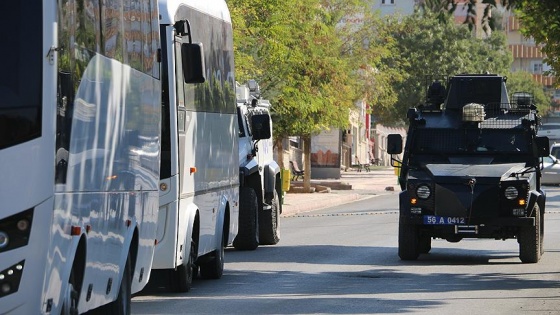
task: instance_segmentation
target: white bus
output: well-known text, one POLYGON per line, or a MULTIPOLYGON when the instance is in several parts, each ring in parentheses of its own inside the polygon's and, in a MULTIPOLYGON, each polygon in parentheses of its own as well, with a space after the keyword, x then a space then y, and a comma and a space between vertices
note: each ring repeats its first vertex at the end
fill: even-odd
POLYGON ((24 1, 0 1, 0 39, 3 47, 0 51, 0 198, 0 314, 77 314, 89 311, 93 314, 129 314, 131 294, 140 291, 148 281, 152 265, 157 225, 160 149, 161 84, 160 79, 158 9, 156 0, 28 0, 24 1))
POLYGON ((157 270, 153 278, 165 278, 163 285, 178 293, 190 290, 192 279, 199 271, 203 278, 221 278, 224 266, 224 248, 232 243, 238 231, 239 195, 238 124, 237 126, 232 30, 228 8, 223 0, 164 0, 158 2, 161 18, 163 98, 162 155, 157 243, 152 267, 157 270), (203 56, 202 70, 205 80, 194 80, 203 83, 193 84, 184 75, 185 62, 192 62, 185 45, 192 42, 201 44, 203 56))

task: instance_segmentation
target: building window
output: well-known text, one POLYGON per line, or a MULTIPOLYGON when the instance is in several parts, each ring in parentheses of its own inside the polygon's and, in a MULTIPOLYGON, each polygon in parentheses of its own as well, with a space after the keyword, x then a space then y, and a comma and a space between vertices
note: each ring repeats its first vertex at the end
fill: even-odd
POLYGON ((395 4, 395 0, 381 0, 381 4, 384 5, 393 5, 395 4))
POLYGON ((541 63, 534 63, 532 68, 532 72, 535 74, 542 74, 543 70, 543 64, 541 63))
POLYGON ((300 139, 300 137, 294 136, 290 136, 289 139, 290 147, 297 148, 301 148, 300 139))

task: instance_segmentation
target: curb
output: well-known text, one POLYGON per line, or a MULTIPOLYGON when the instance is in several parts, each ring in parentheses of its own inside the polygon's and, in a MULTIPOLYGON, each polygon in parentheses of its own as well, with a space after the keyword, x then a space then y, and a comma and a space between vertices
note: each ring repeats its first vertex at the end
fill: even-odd
POLYGON ((369 172, 344 172, 339 179, 311 180, 311 184, 312 188, 321 188, 312 193, 303 193, 303 182, 291 182, 290 191, 285 194, 283 199, 282 212, 281 217, 292 216, 300 213, 304 213, 327 208, 369 198, 375 196, 396 193, 396 188, 397 180, 393 169, 387 168, 369 172))
POLYGON ((333 193, 327 194, 316 193, 311 197, 307 200, 303 201, 289 201, 285 202, 282 207, 282 213, 281 217, 284 217, 306 212, 317 210, 325 208, 332 206, 339 205, 362 199, 366 199, 372 196, 354 193, 348 194, 337 194, 333 193), (317 195, 322 198, 319 199, 317 195))

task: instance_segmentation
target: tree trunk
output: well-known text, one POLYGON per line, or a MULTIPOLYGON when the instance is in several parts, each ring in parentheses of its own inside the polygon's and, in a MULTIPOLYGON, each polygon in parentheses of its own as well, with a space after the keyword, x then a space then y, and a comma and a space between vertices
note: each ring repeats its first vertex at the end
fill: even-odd
POLYGON ((303 138, 302 136, 303 144, 303 164, 304 164, 303 168, 304 172, 303 185, 303 191, 307 193, 311 192, 311 164, 310 160, 311 150, 311 136, 304 136, 303 138))
POLYGON ((280 168, 280 169, 284 169, 284 165, 283 154, 284 154, 283 149, 283 138, 276 138, 275 141, 274 146, 276 147, 277 157, 277 162, 280 168))

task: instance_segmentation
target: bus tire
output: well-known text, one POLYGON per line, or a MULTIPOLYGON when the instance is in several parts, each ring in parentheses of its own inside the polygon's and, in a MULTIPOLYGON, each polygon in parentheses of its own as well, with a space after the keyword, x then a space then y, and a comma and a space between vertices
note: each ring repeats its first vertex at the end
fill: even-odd
MULTIPOLYGON (((200 273, 202 278, 207 279, 219 279, 223 275, 224 265, 225 243, 224 239, 228 235, 222 235, 220 244, 218 248, 212 252, 212 256, 211 260, 200 265, 200 273)), ((225 233, 225 230, 222 232, 225 233)))
POLYGON ((195 272, 198 270, 195 264, 197 253, 196 243, 191 239, 190 245, 189 254, 188 258, 180 265, 174 270, 170 270, 171 274, 170 281, 171 279, 171 287, 174 292, 180 293, 184 293, 189 291, 192 286, 193 279, 195 276, 195 272))
POLYGON ((122 280, 120 284, 118 295, 116 300, 110 303, 95 309, 87 314, 94 315, 127 315, 131 314, 131 284, 132 278, 130 257, 128 257, 124 268, 122 280))
POLYGON ((75 267, 73 267, 70 275, 66 291, 64 295, 64 299, 62 308, 61 315, 79 315, 78 309, 78 305, 80 293, 79 289, 78 289, 80 285, 77 281, 77 277, 75 267))
POLYGON ((259 244, 259 230, 258 205, 257 196, 254 189, 247 187, 241 187, 240 189, 239 206, 239 230, 237 235, 234 240, 233 245, 237 250, 255 250, 259 244))

